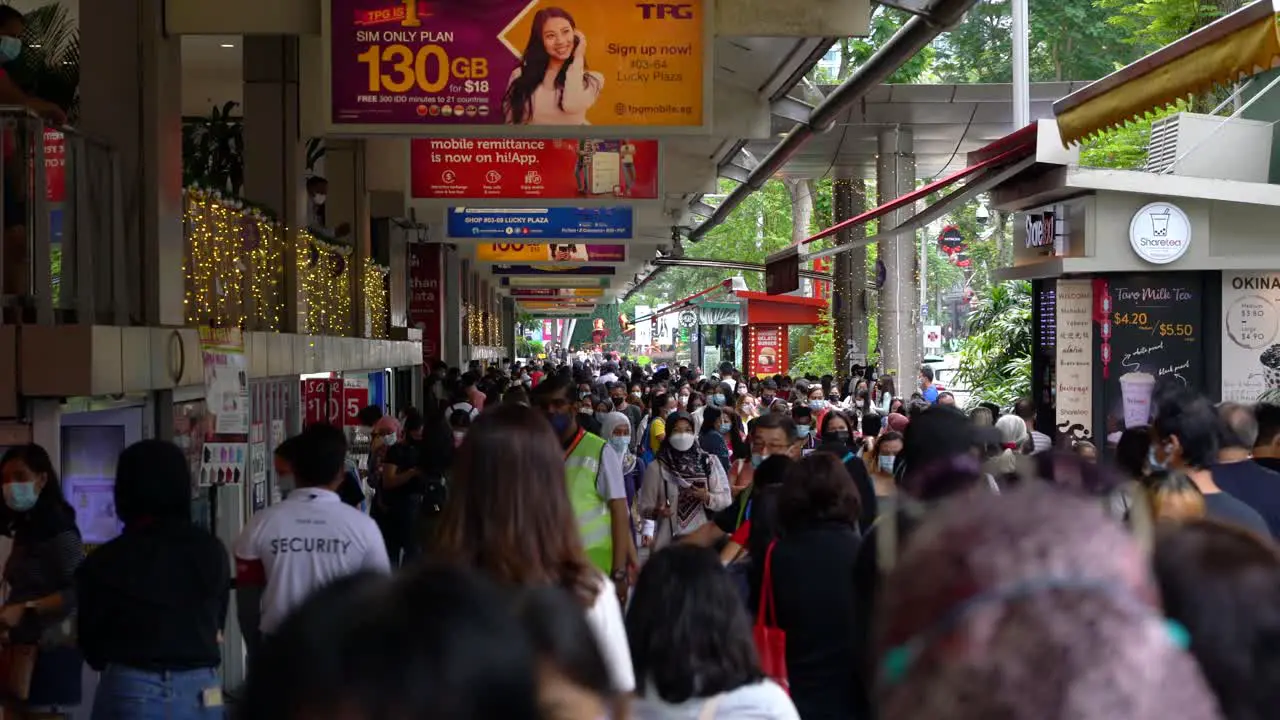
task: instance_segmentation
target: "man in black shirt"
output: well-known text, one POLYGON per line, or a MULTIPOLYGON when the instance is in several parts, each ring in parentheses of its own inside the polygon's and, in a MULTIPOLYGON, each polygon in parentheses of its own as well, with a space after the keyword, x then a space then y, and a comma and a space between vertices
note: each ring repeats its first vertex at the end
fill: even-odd
POLYGON ((405 420, 403 427, 404 437, 399 441, 394 434, 385 436, 383 441, 391 443, 381 464, 381 478, 375 502, 375 516, 387 544, 387 551, 393 567, 410 560, 416 555, 417 545, 414 541, 413 530, 422 502, 425 484, 419 464, 424 424, 421 415, 412 412, 405 420))
MULTIPOLYGON (((1219 437, 1221 445, 1218 455, 1218 462, 1212 469, 1213 480, 1220 487, 1258 512, 1267 523, 1272 536, 1280 537, 1280 474, 1251 459, 1251 452, 1259 440, 1259 425, 1253 408, 1235 403, 1223 403, 1219 409, 1219 437)), ((1272 444, 1275 439, 1273 426, 1272 444)))

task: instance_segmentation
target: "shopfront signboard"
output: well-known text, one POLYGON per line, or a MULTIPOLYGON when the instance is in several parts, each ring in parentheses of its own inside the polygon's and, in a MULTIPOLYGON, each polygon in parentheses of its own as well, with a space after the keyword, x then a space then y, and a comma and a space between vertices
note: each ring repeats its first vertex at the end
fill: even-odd
POLYGON ((1163 201, 1143 206, 1131 219, 1129 234, 1131 247, 1138 256, 1149 263, 1161 265, 1171 263, 1182 257, 1190 246, 1192 239, 1191 225, 1187 215, 1177 206, 1163 201))
POLYGON ((1054 373, 1054 404, 1055 426, 1058 433, 1074 440, 1090 440, 1093 436, 1093 285, 1091 280, 1058 280, 1055 293, 1053 330, 1055 334, 1054 373))
POLYGON ((431 363, 442 359, 442 347, 443 289, 442 284, 443 258, 440 244, 411 243, 407 246, 408 260, 408 280, 409 288, 408 321, 410 326, 422 330, 422 349, 424 371, 431 363))
POLYGON ((613 245, 553 244, 488 243, 477 246, 477 260, 481 262, 511 263, 516 262, 622 262, 626 260, 626 245, 613 245))
POLYGON ((517 298, 538 298, 577 297, 581 298, 602 297, 604 292, 603 288, 513 288, 510 292, 511 296, 517 298))
POLYGON ((633 215, 631 207, 585 208, 562 207, 519 209, 460 207, 450 207, 447 212, 447 232, 449 237, 459 239, 503 239, 518 241, 541 240, 576 240, 629 239, 633 233, 633 215))
POLYGON ((1228 402, 1255 403, 1266 397, 1280 397, 1280 272, 1238 273, 1224 272, 1222 278, 1222 303, 1223 319, 1221 328, 1222 368, 1230 371, 1221 373, 1221 399, 1228 402))
POLYGON ((348 427, 356 427, 360 425, 359 412, 370 404, 370 390, 368 378, 364 377, 346 377, 343 382, 342 403, 343 424, 348 427))
POLYGON ((554 275, 592 276, 608 276, 616 274, 616 268, 612 266, 570 265, 515 265, 499 264, 493 266, 492 271, 493 275, 515 277, 536 277, 554 275))
POLYGON ((602 198, 656 199, 658 195, 658 140, 644 140, 477 138, 414 138, 410 147, 410 181, 412 197, 420 199, 540 199, 563 200, 602 198))
POLYGON ((760 378, 768 377, 785 372, 787 366, 788 340, 788 330, 786 325, 750 325, 748 334, 749 352, 748 358, 750 366, 748 370, 749 375, 760 378))
MULTIPOLYGON (((1153 400, 1165 386, 1203 390, 1205 374, 1202 318, 1204 297, 1203 276, 1195 273, 1156 273, 1152 274, 1110 275, 1093 280, 1094 323, 1100 342, 1099 356, 1105 409, 1105 426, 1108 440, 1114 443, 1124 429, 1147 426, 1154 414, 1153 400)), ((1062 341, 1059 327, 1059 353, 1062 341)))
POLYGON ((678 4, 635 3, 631 0, 495 0, 447 2, 428 0, 329 0, 323 21, 332 125, 382 129, 495 125, 701 128, 708 122, 706 105, 709 2, 687 0, 678 4), (555 92, 542 90, 549 66, 561 66, 566 72, 554 76, 555 92))

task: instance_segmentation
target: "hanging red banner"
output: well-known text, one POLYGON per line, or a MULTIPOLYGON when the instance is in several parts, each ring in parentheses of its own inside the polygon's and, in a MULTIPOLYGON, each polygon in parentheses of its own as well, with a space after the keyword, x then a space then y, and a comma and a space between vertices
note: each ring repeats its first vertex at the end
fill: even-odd
POLYGON ((409 291, 408 319, 410 326, 422 330, 422 346, 424 371, 432 362, 442 360, 442 322, 443 318, 442 257, 441 246, 437 244, 409 243, 408 249, 409 291))

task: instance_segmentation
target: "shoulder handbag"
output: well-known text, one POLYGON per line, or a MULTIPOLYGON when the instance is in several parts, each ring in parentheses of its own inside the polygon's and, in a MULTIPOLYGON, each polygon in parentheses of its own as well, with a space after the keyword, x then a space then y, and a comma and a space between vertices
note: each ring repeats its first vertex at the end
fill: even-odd
POLYGON ((764 674, 789 692, 789 686, 786 659, 786 634, 777 624, 772 572, 772 555, 777 542, 775 539, 769 545, 765 555, 759 606, 753 633, 754 641, 764 674))

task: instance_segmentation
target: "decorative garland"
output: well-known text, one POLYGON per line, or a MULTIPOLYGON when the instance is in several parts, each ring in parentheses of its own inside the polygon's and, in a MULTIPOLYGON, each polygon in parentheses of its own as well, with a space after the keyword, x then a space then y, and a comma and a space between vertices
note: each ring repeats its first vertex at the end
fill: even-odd
POLYGON ((391 268, 379 265, 367 257, 361 278, 363 291, 366 302, 366 337, 378 339, 385 339, 389 337, 389 315, 387 281, 391 268))

